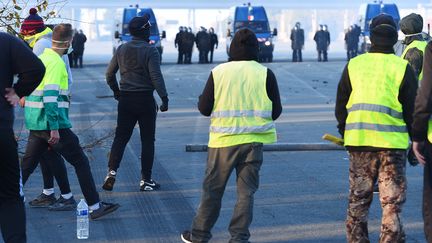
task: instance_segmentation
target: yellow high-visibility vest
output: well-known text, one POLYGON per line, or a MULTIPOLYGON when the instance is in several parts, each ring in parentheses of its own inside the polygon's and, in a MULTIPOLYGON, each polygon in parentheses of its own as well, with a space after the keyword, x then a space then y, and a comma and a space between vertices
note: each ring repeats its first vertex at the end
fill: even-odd
POLYGON ((400 86, 403 80, 408 62, 393 54, 373 53, 367 53, 350 60, 348 67, 348 72, 352 87, 352 91, 348 102, 346 106, 348 112, 348 116, 346 122, 344 137, 344 146, 366 146, 395 149, 407 149, 409 140, 407 129, 403 117, 402 105, 398 99, 400 86))
MULTIPOLYGON (((406 47, 401 56, 403 58, 405 58, 405 56, 409 49, 416 48, 422 52, 422 56, 424 56, 424 53, 427 45, 427 41, 424 41, 414 40, 406 47)), ((420 83, 420 82, 423 78, 423 67, 418 77, 419 85, 420 83)))
POLYGON ((255 142, 266 143, 272 143, 276 142, 276 131, 274 122, 272 119, 272 102, 268 97, 266 90, 267 68, 260 64, 254 61, 235 61, 219 65, 212 70, 214 82, 214 106, 212 112, 208 147, 215 148, 227 147, 242 144, 255 142))

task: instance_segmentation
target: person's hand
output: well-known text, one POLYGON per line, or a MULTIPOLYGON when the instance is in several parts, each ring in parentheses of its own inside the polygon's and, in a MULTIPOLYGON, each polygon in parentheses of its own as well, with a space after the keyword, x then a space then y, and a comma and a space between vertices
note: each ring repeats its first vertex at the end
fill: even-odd
POLYGON ((21 107, 25 107, 25 97, 22 97, 19 101, 20 108, 21 107))
POLYGON ((163 112, 168 111, 168 101, 163 101, 161 106, 160 107, 160 111, 163 112))
POLYGON ((20 98, 18 96, 15 92, 14 88, 5 88, 6 92, 5 97, 6 99, 10 104, 11 105, 15 107, 19 102, 20 98))
POLYGON ((49 138, 48 142, 50 145, 54 145, 58 143, 60 139, 60 136, 58 130, 51 130, 50 133, 50 140, 49 138))
POLYGON ((216 45, 215 49, 218 49, 218 45, 216 45))
POLYGON ((424 141, 420 142, 413 141, 412 146, 413 151, 415 155, 420 163, 420 164, 425 165, 426 163, 426 159, 423 152, 424 150, 425 143, 424 141))
POLYGON ((117 100, 119 100, 120 96, 120 91, 114 91, 114 98, 117 100))

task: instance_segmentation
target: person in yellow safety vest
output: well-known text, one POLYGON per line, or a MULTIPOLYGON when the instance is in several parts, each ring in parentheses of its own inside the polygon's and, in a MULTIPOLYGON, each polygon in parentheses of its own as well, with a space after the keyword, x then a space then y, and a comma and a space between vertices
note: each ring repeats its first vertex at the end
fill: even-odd
POLYGON ((402 32, 405 34, 405 38, 403 42, 407 46, 404 50, 401 56, 403 58, 409 62, 416 74, 417 78, 418 76, 419 83, 423 76, 423 71, 422 69, 424 52, 427 44, 427 42, 423 37, 422 33, 423 27, 423 18, 418 14, 412 13, 401 19, 399 24, 402 32))
POLYGON ((372 202, 374 181, 378 180, 382 210, 382 222, 380 238, 380 242, 405 242, 405 236, 400 217, 401 210, 406 197, 406 179, 405 175, 406 153, 408 146, 411 127, 413 110, 417 87, 417 80, 413 71, 408 62, 394 54, 393 46, 397 40, 397 30, 393 18, 386 14, 380 14, 372 20, 370 25, 372 46, 369 53, 363 54, 350 60, 343 72, 338 86, 335 111, 339 131, 344 139, 344 144, 349 153, 350 162, 349 179, 350 186, 346 225, 347 242, 369 242, 367 223, 369 208, 372 202))
POLYGON ((425 50, 423 68, 424 74, 415 103, 415 109, 413 117, 412 139, 413 141, 413 151, 420 163, 424 165, 423 196, 423 208, 424 230, 427 242, 432 242, 432 164, 432 122, 431 118, 432 112, 432 105, 430 97, 432 97, 432 43, 428 43, 425 50))
POLYGON ((273 72, 257 62, 259 49, 256 35, 248 29, 243 29, 236 32, 230 47, 230 62, 219 65, 212 70, 202 94, 199 99, 198 107, 201 113, 206 116, 211 116, 210 133, 206 174, 203 184, 203 190, 200 205, 194 218, 191 231, 184 231, 181 235, 182 242, 208 242, 211 237, 211 230, 217 220, 221 207, 221 202, 225 187, 232 171, 236 169, 237 181, 237 201, 229 228, 231 236, 230 242, 247 242, 250 236, 249 227, 252 221, 253 211, 253 198, 259 184, 259 172, 263 159, 263 144, 276 142, 276 133, 274 121, 280 116, 282 109, 277 82, 273 72))
POLYGON ((77 175, 81 190, 89 206, 90 218, 96 219, 112 212, 119 208, 119 204, 106 203, 101 201, 95 185, 88 159, 80 146, 78 137, 72 131, 69 116, 68 77, 65 64, 61 56, 67 53, 72 41, 72 26, 69 24, 58 24, 54 29, 52 39, 52 47, 46 49, 39 57, 43 63, 46 69, 45 75, 40 85, 26 98, 25 107, 25 120, 26 128, 30 131, 28 141, 22 163, 28 166, 22 167, 22 184, 24 185, 36 167, 41 158, 45 152, 51 149, 63 156, 75 169, 77 175))

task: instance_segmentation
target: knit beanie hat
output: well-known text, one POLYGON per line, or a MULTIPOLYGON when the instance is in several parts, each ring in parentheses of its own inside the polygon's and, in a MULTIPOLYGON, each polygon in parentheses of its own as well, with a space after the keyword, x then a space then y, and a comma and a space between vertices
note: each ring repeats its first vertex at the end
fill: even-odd
POLYGON ((231 43, 229 52, 231 61, 248 60, 258 60, 259 44, 255 33, 248 29, 244 28, 236 32, 233 39, 231 43))
POLYGON ((149 21, 150 17, 150 15, 146 13, 141 17, 135 17, 130 21, 129 26, 129 31, 132 36, 138 37, 147 40, 149 40, 150 34, 150 29, 151 25, 149 21))
POLYGON ((393 19, 393 17, 387 14, 380 14, 372 19, 370 26, 370 39, 372 44, 378 46, 392 46, 396 43, 398 38, 397 27, 393 19))
POLYGON ((35 8, 31 8, 29 12, 30 15, 26 18, 24 20, 21 26, 20 33, 21 34, 25 36, 33 35, 41 32, 46 29, 43 19, 37 14, 37 10, 35 8))
POLYGON ((423 19, 421 15, 414 13, 412 13, 407 16, 401 19, 400 24, 401 31, 406 35, 413 34, 421 33, 423 29, 423 19))

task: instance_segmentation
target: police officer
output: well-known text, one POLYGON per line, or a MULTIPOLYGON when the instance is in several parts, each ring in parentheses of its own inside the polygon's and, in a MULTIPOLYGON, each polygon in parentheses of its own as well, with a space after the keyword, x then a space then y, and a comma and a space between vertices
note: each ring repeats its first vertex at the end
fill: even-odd
POLYGON ((196 242, 208 242, 211 237, 211 230, 218 218, 221 207, 221 200, 228 180, 234 169, 236 169, 238 198, 229 227, 231 238, 229 242, 248 242, 250 235, 249 229, 253 216, 253 199, 259 185, 259 171, 263 161, 263 143, 272 143, 276 141, 276 133, 274 122, 280 115, 282 110, 277 82, 273 72, 257 62, 259 49, 257 38, 253 32, 248 29, 242 29, 236 32, 230 47, 230 62, 218 66, 212 70, 202 94, 199 98, 198 108, 203 115, 211 117, 207 170, 203 185, 203 193, 200 205, 192 224, 192 229, 181 234, 182 241, 187 243, 196 242))
POLYGON ((178 48, 178 57, 177 64, 183 64, 184 56, 184 48, 183 41, 182 41, 184 37, 185 32, 183 26, 181 26, 179 27, 179 31, 176 35, 175 39, 175 43, 174 43, 176 48, 178 48))
POLYGON ((325 31, 324 29, 324 25, 320 25, 320 29, 315 33, 314 37, 314 41, 316 42, 318 54, 318 60, 319 62, 324 61, 328 61, 327 54, 327 49, 330 43, 330 37, 328 31, 325 31))
POLYGON ((201 64, 205 63, 209 63, 208 58, 208 53, 210 49, 211 42, 209 33, 207 31, 204 27, 201 27, 201 30, 197 33, 195 41, 196 41, 196 44, 199 51, 199 63, 201 64))
POLYGON ((184 44, 185 64, 191 64, 191 60, 193 49, 194 44, 195 40, 195 36, 192 32, 192 29, 189 27, 185 28, 185 33, 183 36, 182 41, 184 44))
POLYGON ((344 138, 345 146, 349 153, 350 160, 349 181, 350 185, 346 227, 348 242, 369 242, 367 225, 368 213, 373 196, 373 182, 378 179, 380 194, 379 196, 382 208, 382 222, 380 238, 380 242, 405 242, 405 236, 400 217, 402 207, 406 197, 406 180, 405 173, 406 155, 412 123, 412 116, 417 86, 416 76, 407 62, 394 54, 393 47, 397 40, 397 27, 390 15, 380 14, 372 20, 370 25, 372 46, 370 52, 351 59, 345 68, 338 86, 335 111, 339 132, 344 138))
POLYGON ((305 30, 301 29, 300 24, 301 23, 297 22, 291 32, 290 38, 292 42, 292 48, 293 52, 292 57, 292 62, 302 62, 302 50, 304 47, 304 31, 305 30))
POLYGON ((422 69, 424 52, 427 44, 427 41, 423 38, 422 34, 423 24, 423 18, 418 14, 412 13, 400 20, 400 26, 401 30, 405 35, 404 44, 407 45, 402 54, 401 57, 407 60, 415 71, 416 75, 420 81, 423 77, 423 73, 422 69))
POLYGON ((213 54, 215 47, 217 50, 218 46, 218 39, 217 34, 214 33, 214 29, 212 26, 209 30, 210 38, 210 58, 209 62, 212 63, 213 61, 213 54))

